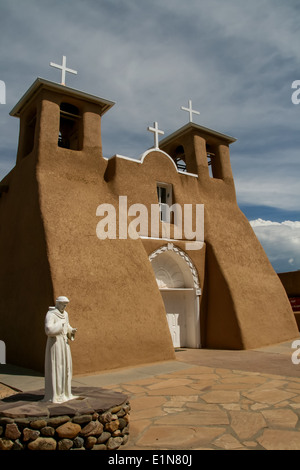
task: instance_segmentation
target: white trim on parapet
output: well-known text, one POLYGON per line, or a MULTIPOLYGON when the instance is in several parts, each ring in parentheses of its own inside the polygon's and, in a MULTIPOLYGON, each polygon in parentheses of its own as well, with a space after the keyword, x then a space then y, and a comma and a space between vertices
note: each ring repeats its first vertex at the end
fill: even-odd
MULTIPOLYGON (((139 164, 143 164, 145 158, 149 153, 153 152, 157 152, 162 154, 170 159, 175 168, 177 172, 178 173, 182 175, 195 177, 198 178, 198 175, 193 173, 189 173, 178 169, 175 162, 174 161, 170 156, 170 155, 163 151, 159 149, 157 149, 151 148, 143 153, 140 157, 140 159, 136 159, 131 157, 124 156, 119 154, 114 155, 112 158, 114 157, 130 161, 139 164)), ((110 158, 104 157, 103 157, 107 162, 110 158)))

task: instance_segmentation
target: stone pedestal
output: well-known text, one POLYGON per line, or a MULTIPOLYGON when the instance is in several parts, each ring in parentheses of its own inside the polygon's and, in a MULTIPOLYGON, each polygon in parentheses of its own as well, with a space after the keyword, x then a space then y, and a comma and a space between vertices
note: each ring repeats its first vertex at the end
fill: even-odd
POLYGON ((40 390, 24 393, 19 393, 0 400, 0 450, 111 450, 115 450, 128 441, 129 433, 129 419, 130 405, 127 396, 121 393, 94 387, 72 387, 72 393, 80 398, 60 404, 41 401, 44 397, 44 391, 40 390))

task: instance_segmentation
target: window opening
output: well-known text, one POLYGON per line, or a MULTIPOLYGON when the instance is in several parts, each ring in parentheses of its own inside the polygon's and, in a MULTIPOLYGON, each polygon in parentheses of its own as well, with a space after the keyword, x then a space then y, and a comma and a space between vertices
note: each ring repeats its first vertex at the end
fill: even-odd
POLYGON ((172 186, 171 184, 163 183, 158 183, 157 186, 157 191, 158 201, 160 209, 160 219, 162 222, 166 222, 171 223, 170 220, 170 212, 169 208, 172 204, 172 186))
POLYGON ((215 154, 213 150, 210 145, 209 146, 207 143, 206 148, 208 163, 209 174, 213 179, 213 159, 215 156, 215 154))
POLYGON ((185 158, 184 147, 181 145, 176 148, 174 157, 173 158, 175 162, 178 169, 178 170, 183 171, 187 171, 186 168, 186 163, 185 158))
POLYGON ((79 122, 81 117, 80 116, 79 109, 75 106, 68 103, 61 103, 60 110, 60 124, 58 140, 58 146, 64 148, 75 150, 79 150, 80 148, 79 122))

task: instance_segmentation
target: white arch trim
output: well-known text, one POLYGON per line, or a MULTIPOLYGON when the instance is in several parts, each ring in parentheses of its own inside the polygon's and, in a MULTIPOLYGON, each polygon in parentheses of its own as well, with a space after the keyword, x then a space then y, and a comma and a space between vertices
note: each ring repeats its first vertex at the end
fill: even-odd
POLYGON ((141 162, 142 164, 146 156, 153 152, 157 152, 163 154, 165 156, 167 156, 174 166, 176 170, 177 171, 178 171, 177 167, 174 161, 170 156, 170 155, 163 151, 158 148, 152 148, 148 150, 141 155, 141 162))
POLYGON ((201 295, 201 290, 200 286, 198 273, 191 259, 190 258, 184 251, 177 247, 172 243, 168 243, 168 244, 161 247, 150 254, 149 259, 150 262, 159 255, 165 252, 171 251, 172 252, 181 257, 187 264, 192 274, 194 287, 197 295, 201 295))

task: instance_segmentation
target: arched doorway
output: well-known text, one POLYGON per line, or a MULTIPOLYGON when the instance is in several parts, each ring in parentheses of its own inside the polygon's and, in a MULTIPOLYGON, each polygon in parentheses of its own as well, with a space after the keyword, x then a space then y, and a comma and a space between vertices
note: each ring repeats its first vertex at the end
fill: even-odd
POLYGON ((200 306, 199 297, 201 293, 197 271, 191 260, 185 252, 181 250, 172 243, 168 243, 151 254, 149 258, 156 277, 156 280, 164 302, 169 327, 174 347, 179 347, 200 348, 200 306))

